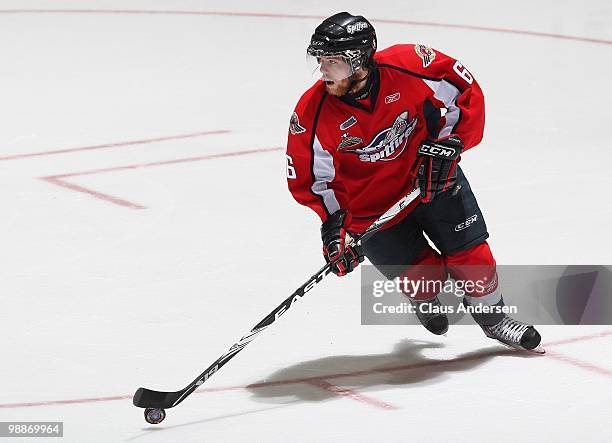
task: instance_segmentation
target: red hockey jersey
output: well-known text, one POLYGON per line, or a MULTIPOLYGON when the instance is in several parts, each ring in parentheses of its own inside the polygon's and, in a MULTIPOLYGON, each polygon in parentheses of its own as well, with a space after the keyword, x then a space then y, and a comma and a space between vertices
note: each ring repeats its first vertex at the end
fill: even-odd
MULTIPOLYGON (((393 46, 375 54, 374 58, 377 68, 372 71, 372 85, 368 102, 327 95, 323 81, 317 81, 300 99, 291 118, 286 152, 288 185, 291 193, 298 202, 311 208, 324 220, 339 209, 348 210, 348 230, 359 234, 399 199, 410 192, 415 179, 410 173, 420 143, 427 138, 437 138, 457 133, 465 145, 464 151, 478 144, 482 137, 484 126, 484 99, 481 89, 470 72, 458 61, 426 46, 409 44, 393 46)), ((404 216, 410 212, 410 207, 404 211, 404 216)))

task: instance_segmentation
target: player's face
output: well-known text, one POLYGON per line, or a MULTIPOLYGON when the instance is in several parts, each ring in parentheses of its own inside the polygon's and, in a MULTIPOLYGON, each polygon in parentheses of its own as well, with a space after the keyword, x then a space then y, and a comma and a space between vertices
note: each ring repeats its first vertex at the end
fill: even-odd
POLYGON ((308 54, 307 57, 308 64, 313 75, 325 82, 328 94, 339 96, 347 93, 351 83, 349 79, 354 73, 348 59, 342 55, 326 56, 317 56, 308 54))
POLYGON ((318 59, 319 65, 319 70, 321 73, 322 80, 327 81, 340 81, 349 78, 353 73, 351 67, 345 58, 340 56, 336 56, 332 57, 321 57, 318 59))
POLYGON ((350 78, 353 73, 349 64, 345 58, 340 56, 335 57, 321 57, 318 59, 319 65, 319 70, 321 74, 321 79, 325 82, 327 91, 330 95, 339 96, 343 96, 349 91, 351 84, 350 78))
POLYGON ((352 67, 347 58, 343 56, 318 56, 307 55, 309 65, 311 66, 313 74, 325 82, 327 92, 331 95, 338 96, 346 95, 350 90, 356 86, 353 80, 359 81, 364 77, 367 72, 363 69, 354 72, 352 67))

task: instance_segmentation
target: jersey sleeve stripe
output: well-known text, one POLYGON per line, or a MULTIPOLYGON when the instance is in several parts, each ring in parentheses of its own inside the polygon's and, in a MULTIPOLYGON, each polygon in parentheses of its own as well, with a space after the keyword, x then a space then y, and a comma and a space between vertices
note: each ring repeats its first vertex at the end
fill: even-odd
POLYGON ((312 170, 314 179, 311 188, 313 193, 321 197, 325 208, 330 215, 339 210, 340 206, 333 190, 328 188, 328 183, 333 181, 336 174, 332 155, 323 148, 315 134, 313 142, 313 159, 312 170))
POLYGON ((434 81, 423 79, 424 82, 431 88, 434 93, 434 97, 442 102, 447 109, 445 116, 445 123, 439 133, 439 137, 445 137, 453 133, 460 118, 461 112, 459 107, 457 106, 456 101, 460 94, 460 90, 450 83, 444 80, 434 81))

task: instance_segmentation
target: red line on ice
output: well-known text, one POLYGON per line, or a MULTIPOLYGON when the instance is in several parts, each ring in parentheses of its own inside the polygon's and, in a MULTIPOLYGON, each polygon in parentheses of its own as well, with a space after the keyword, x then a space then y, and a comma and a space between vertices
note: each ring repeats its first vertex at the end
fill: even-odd
MULTIPOLYGON (((201 388, 194 393, 199 394, 217 392, 223 392, 248 389, 254 389, 262 387, 302 383, 308 383, 313 384, 320 380, 324 381, 335 378, 350 377, 369 375, 380 373, 400 371, 444 364, 452 364, 476 359, 489 357, 492 355, 504 355, 519 351, 508 349, 501 349, 498 351, 493 351, 471 356, 454 358, 447 360, 419 363, 393 367, 342 373, 330 374, 322 376, 296 379, 257 383, 246 385, 221 387, 215 388, 201 388)), ((36 402, 0 404, 0 408, 17 408, 69 404, 88 403, 131 399, 133 395, 124 395, 120 396, 91 398, 65 400, 55 400, 36 402)), ((546 343, 542 346, 546 348, 553 346, 589 340, 606 337, 612 335, 612 331, 605 331, 607 332, 576 337, 558 341, 546 343)))
POLYGON ((546 356, 554 359, 560 361, 562 361, 587 370, 611 377, 612 377, 612 371, 598 366, 560 353, 546 350, 546 356))
MULTIPOLYGON (((206 11, 154 10, 124 10, 76 9, 15 9, 13 10, 0 10, 0 14, 124 14, 147 15, 175 15, 241 17, 249 17, 295 19, 314 19, 319 20, 326 17, 315 15, 287 14, 275 13, 206 11)), ((559 39, 607 45, 612 45, 612 41, 603 39, 567 35, 532 31, 459 24, 415 21, 396 19, 383 19, 371 18, 372 22, 444 28, 462 29, 467 30, 510 34, 559 39)))
POLYGON ((62 178, 96 174, 126 170, 176 164, 223 158, 239 156, 260 153, 264 153, 282 150, 285 148, 277 147, 270 148, 262 148, 214 154, 209 154, 200 156, 183 158, 161 161, 134 164, 107 168, 90 170, 56 175, 50 176, 56 178, 62 178))
POLYGON ((231 132, 227 130, 217 130, 213 131, 207 131, 176 135, 154 138, 104 144, 80 147, 60 149, 47 151, 16 154, 5 156, 0 156, 0 161, 11 160, 43 156, 96 150, 144 144, 147 144, 172 140, 199 137, 208 135, 225 134, 231 132))
POLYGON ((72 404, 89 403, 109 401, 124 400, 131 399, 134 397, 131 395, 124 395, 120 396, 101 397, 93 398, 76 399, 62 400, 57 400, 37 402, 32 402, 9 404, 0 404, 0 408, 14 408, 29 407, 44 406, 53 405, 72 404))
POLYGON ((589 335, 572 338, 555 341, 546 343, 545 347, 546 346, 555 346, 563 344, 574 343, 576 342, 590 340, 596 338, 601 338, 609 336, 612 336, 612 331, 604 331, 604 332, 592 334, 589 335))
POLYGON ((75 191, 86 194, 105 201, 132 209, 147 209, 144 206, 116 197, 93 190, 82 186, 67 182, 61 177, 44 177, 40 179, 47 181, 49 183, 75 191))
POLYGON ((390 410, 398 409, 397 407, 392 405, 361 394, 353 390, 332 384, 325 380, 321 379, 317 379, 313 380, 310 380, 306 383, 321 388, 326 391, 334 394, 338 396, 342 396, 350 398, 359 402, 379 408, 379 409, 390 410))
POLYGON ((43 177, 40 177, 40 179, 52 184, 60 186, 64 188, 83 193, 104 201, 132 209, 145 209, 146 207, 123 199, 99 192, 83 186, 70 183, 65 180, 66 178, 80 176, 135 169, 192 162, 245 155, 278 151, 284 149, 280 147, 274 147, 222 153, 162 161, 127 165, 100 169, 69 173, 43 177))

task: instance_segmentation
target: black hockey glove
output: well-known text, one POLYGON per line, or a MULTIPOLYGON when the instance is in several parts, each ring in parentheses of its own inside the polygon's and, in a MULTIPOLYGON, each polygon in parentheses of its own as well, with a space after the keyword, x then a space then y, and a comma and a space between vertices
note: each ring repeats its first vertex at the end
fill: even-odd
POLYGON ((345 230, 344 223, 347 213, 345 210, 339 210, 329 216, 327 220, 321 225, 321 234, 323 245, 323 254, 327 262, 333 263, 331 269, 333 273, 339 276, 343 276, 355 269, 364 259, 361 245, 347 245, 347 231, 345 230))
POLYGON ((416 177, 416 185, 420 187, 421 193, 421 202, 426 203, 430 202, 438 195, 454 186, 457 178, 457 163, 463 147, 461 140, 455 134, 444 138, 433 140, 429 140, 422 143, 419 148, 417 158, 413 170, 416 177))

